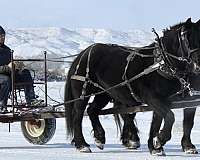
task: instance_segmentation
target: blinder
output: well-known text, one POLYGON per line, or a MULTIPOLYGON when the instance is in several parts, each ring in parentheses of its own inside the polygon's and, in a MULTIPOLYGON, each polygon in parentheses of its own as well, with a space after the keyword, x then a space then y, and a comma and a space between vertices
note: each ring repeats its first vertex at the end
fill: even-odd
POLYGON ((180 57, 178 56, 173 55, 167 52, 164 52, 170 57, 176 59, 179 61, 186 62, 188 66, 187 67, 190 72, 200 72, 200 66, 198 66, 196 62, 192 59, 192 55, 197 53, 198 55, 198 51, 200 55, 200 48, 191 49, 189 41, 187 35, 188 31, 186 31, 184 26, 183 26, 177 29, 178 33, 178 39, 180 47, 181 52, 181 56, 180 57))
POLYGON ((195 54, 199 54, 200 56, 200 48, 197 48, 191 49, 191 46, 188 40, 187 35, 188 31, 185 30, 185 27, 181 27, 180 29, 181 31, 179 40, 180 38, 180 41, 181 39, 180 44, 182 44, 182 48, 184 49, 185 47, 185 52, 188 53, 187 58, 188 64, 191 64, 190 67, 193 68, 193 72, 198 73, 200 72, 200 66, 192 59, 192 55, 195 54))

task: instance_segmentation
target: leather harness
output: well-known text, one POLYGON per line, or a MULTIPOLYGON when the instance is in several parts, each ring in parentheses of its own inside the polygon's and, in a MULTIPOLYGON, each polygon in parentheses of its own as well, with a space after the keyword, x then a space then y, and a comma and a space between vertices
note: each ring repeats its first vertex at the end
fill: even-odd
POLYGON ((157 42, 154 47, 133 48, 129 47, 125 48, 126 47, 117 46, 119 47, 123 50, 129 51, 130 53, 127 58, 127 63, 124 69, 124 73, 122 77, 124 81, 118 84, 107 89, 105 89, 100 85, 97 83, 92 81, 89 76, 89 67, 90 59, 93 47, 96 45, 94 44, 90 47, 82 54, 75 71, 74 75, 71 76, 71 79, 81 81, 83 82, 83 86, 81 94, 80 99, 83 99, 89 96, 86 96, 86 88, 88 84, 89 83, 98 88, 102 90, 100 93, 108 92, 112 89, 122 86, 126 85, 129 90, 131 95, 136 102, 141 102, 140 98, 134 93, 130 83, 144 75, 148 74, 154 71, 159 71, 157 72, 166 78, 177 78, 181 84, 182 86, 180 91, 172 95, 176 95, 182 93, 184 93, 187 89, 190 96, 196 95, 200 95, 200 91, 195 91, 191 88, 190 87, 190 83, 185 78, 184 74, 181 75, 172 64, 170 59, 169 57, 173 58, 179 61, 185 62, 190 65, 191 61, 189 58, 190 54, 199 50, 199 49, 190 50, 188 46, 188 42, 187 38, 184 33, 182 33, 178 36, 180 45, 183 53, 183 50, 187 49, 188 53, 188 55, 186 58, 182 53, 182 57, 178 57, 169 53, 165 50, 165 47, 162 41, 154 29, 153 28, 153 32, 156 34, 157 38, 157 42), (129 66, 130 62, 134 60, 135 56, 139 56, 145 58, 154 58, 155 63, 144 70, 144 71, 133 77, 129 79, 127 77, 127 70, 129 66), (86 70, 86 74, 85 76, 81 76, 77 74, 79 67, 83 57, 87 52, 89 48, 86 70), (147 55, 139 53, 140 48, 141 49, 153 49, 153 55, 147 55))

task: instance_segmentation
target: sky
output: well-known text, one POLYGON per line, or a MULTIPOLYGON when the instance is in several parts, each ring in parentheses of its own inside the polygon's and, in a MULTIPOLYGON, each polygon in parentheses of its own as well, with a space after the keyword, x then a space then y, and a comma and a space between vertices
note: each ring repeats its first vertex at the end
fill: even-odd
POLYGON ((0 0, 0 21, 2 26, 9 28, 39 27, 64 27, 73 29, 80 28, 101 28, 118 30, 141 29, 150 31, 153 27, 157 29, 165 29, 165 28, 178 23, 184 21, 190 16, 195 22, 200 18, 200 14, 199 10, 200 6, 200 1, 198 0, 137 0, 0 0))

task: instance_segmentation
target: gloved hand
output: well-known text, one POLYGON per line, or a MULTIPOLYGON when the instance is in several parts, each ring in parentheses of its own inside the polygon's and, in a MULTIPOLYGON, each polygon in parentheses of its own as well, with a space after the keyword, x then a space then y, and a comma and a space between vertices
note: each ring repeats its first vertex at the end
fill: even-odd
POLYGON ((25 64, 21 61, 14 61, 14 63, 15 69, 20 70, 26 69, 25 68, 25 64))
MULTIPOLYGON (((21 61, 14 61, 13 64, 14 64, 14 68, 17 70, 23 70, 25 67, 24 63, 21 61)), ((8 65, 9 68, 12 69, 12 64, 11 61, 8 65)))

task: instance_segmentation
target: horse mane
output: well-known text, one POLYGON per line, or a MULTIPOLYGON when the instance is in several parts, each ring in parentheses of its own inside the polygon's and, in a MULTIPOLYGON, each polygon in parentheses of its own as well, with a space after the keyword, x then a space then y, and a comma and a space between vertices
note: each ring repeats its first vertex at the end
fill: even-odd
POLYGON ((174 25, 169 27, 170 28, 167 28, 163 30, 163 34, 164 34, 170 31, 179 29, 180 27, 186 24, 186 22, 181 22, 179 23, 174 25))
POLYGON ((170 26, 170 29, 177 29, 184 25, 185 25, 186 22, 181 22, 172 26, 170 26))

